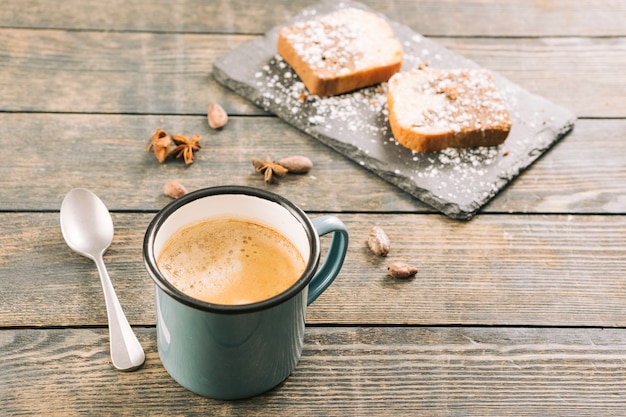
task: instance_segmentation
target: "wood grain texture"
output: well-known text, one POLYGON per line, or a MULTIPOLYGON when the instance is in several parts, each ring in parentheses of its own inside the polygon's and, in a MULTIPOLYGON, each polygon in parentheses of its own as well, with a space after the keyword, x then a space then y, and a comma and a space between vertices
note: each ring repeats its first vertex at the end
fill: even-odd
POLYGON ((30 152, 14 154, 11 164, 0 165, 0 183, 5 191, 0 206, 5 209, 58 210, 64 194, 73 187, 81 186, 91 188, 100 196, 111 210, 158 210, 171 200, 162 194, 163 184, 175 178, 191 190, 214 185, 237 184, 264 187, 284 195, 308 210, 413 210, 425 207, 410 197, 316 141, 275 118, 231 118, 228 125, 221 131, 210 130, 205 116, 190 117, 62 115, 0 114, 4 129, 0 133, 0 145, 11 147, 18 129, 23 144, 29 144, 30 152), (172 134, 201 135, 203 148, 196 153, 194 165, 185 166, 182 160, 170 159, 160 165, 152 153, 146 151, 150 135, 159 126, 172 134), (298 154, 308 155, 315 165, 309 175, 291 176, 271 186, 265 186, 262 175, 255 172, 251 162, 253 158, 264 159, 267 154, 275 159, 298 154), (368 194, 362 193, 361 185, 367 186, 368 194))
POLYGON ((626 205, 626 123, 622 120, 579 120, 573 132, 537 162, 490 203, 483 211, 548 213, 625 213, 626 205))
POLYGON ((5 415, 95 415, 112 413, 116 415, 284 415, 294 416, 325 415, 434 415, 495 416, 508 415, 531 416, 560 415, 579 416, 588 415, 617 416, 623 413, 623 382, 626 377, 624 329, 590 329, 388 328, 322 328, 308 327, 302 359, 290 377, 276 389, 251 399, 234 402, 215 401, 188 392, 171 379, 160 363, 156 350, 154 329, 136 329, 146 352, 146 363, 139 371, 124 373, 112 369, 108 355, 108 337, 105 329, 41 329, 0 331, 0 378, 3 382, 0 398, 5 415))
MULTIPOLYGON (((382 325, 507 325, 626 327, 626 267, 623 261, 626 250, 626 216, 515 215, 482 215, 467 224, 445 219, 439 215, 407 214, 338 214, 350 231, 351 243, 344 267, 336 281, 308 310, 308 322, 312 324, 382 325), (391 251, 387 258, 376 257, 366 245, 367 235, 373 225, 383 227, 391 241, 391 251), (410 262, 419 268, 418 276, 409 280, 394 280, 386 275, 386 264, 397 260, 410 262)), ((4 282, 0 289, 0 327, 38 326, 106 326, 106 314, 96 269, 91 261, 71 252, 66 246, 59 230, 57 213, 0 213, 0 274, 4 282)), ((153 214, 114 213, 115 239, 105 257, 111 278, 131 324, 152 326, 155 322, 153 283, 144 268, 141 250, 144 232, 153 214)))
POLYGON ((0 63, 3 73, 0 84, 3 94, 3 110, 23 111, 107 113, 206 114, 210 102, 222 102, 229 113, 263 113, 245 100, 227 91, 216 83, 211 76, 212 62, 241 43, 253 38, 245 36, 191 35, 153 33, 131 33, 45 30, 37 31, 6 29, 0 31, 0 43, 3 47, 0 63))
MULTIPOLYGON (((145 33, 48 30, 0 29, 0 44, 3 50, 0 55, 2 110, 16 112, 52 112, 205 115, 210 102, 220 102, 229 114, 265 114, 260 109, 218 84, 211 75, 213 62, 242 43, 254 37, 237 35, 145 33)), ((509 39, 505 38, 433 38, 447 48, 505 76, 525 88, 571 110, 580 117, 626 117, 626 75, 622 70, 626 65, 626 37, 589 39, 572 38, 509 39)))
POLYGON ((215 59, 283 22, 317 0, 283 2, 178 0, 1 0, 0 5, 0 145, 5 153, 0 168, 0 415, 224 415, 265 415, 623 416, 626 369, 626 95, 625 0, 469 0, 363 0, 370 7, 579 115, 575 130, 498 195, 474 220, 463 223, 446 219, 370 173, 217 84, 210 75, 215 59), (343 219, 352 233, 346 265, 334 284, 309 308, 303 358, 289 379, 275 390, 247 401, 221 402, 195 396, 171 380, 159 361, 155 339, 154 287, 143 266, 141 248, 144 232, 155 212, 170 201, 161 191, 165 182, 177 178, 190 189, 229 183, 268 187, 300 204, 312 217, 331 212, 343 219), (58 211, 64 194, 76 185, 93 189, 113 211, 116 238, 104 257, 121 303, 148 354, 145 366, 135 373, 119 373, 110 366, 104 300, 94 264, 67 249, 60 233, 58 211), (159 126, 173 133, 202 134, 203 147, 192 167, 175 160, 160 165, 146 149, 150 135, 159 126), (265 186, 249 160, 267 155, 305 154, 315 162, 311 173, 265 186), (376 258, 366 246, 366 237, 372 225, 384 227, 393 245, 388 258, 376 258), (410 281, 395 281, 386 276, 385 267, 390 260, 406 260, 416 264, 420 273, 410 281), (208 129, 205 115, 210 102, 220 102, 233 117, 221 132, 208 129))
MULTIPOLYGON (((177 179, 190 190, 229 183, 265 187, 261 176, 255 173, 251 163, 252 158, 263 158, 268 155, 277 160, 285 156, 303 154, 312 159, 314 166, 309 175, 291 176, 267 188, 291 199, 308 211, 363 212, 430 212, 430 208, 308 136, 272 117, 231 117, 229 124, 219 132, 209 128, 205 116, 150 116, 42 114, 0 113, 0 146, 5 149, 23 149, 9 153, 10 163, 0 165, 0 210, 58 210, 64 193, 77 186, 92 188, 112 210, 157 211, 170 200, 162 194, 162 187, 168 180, 177 179), (160 164, 146 149, 151 134, 159 126, 174 134, 201 134, 203 147, 196 155, 196 162, 188 167, 176 159, 160 164)), ((522 175, 483 209, 482 213, 626 213, 626 122, 622 120, 580 120, 572 133, 522 175)))
MULTIPOLYGON (((69 0, 59 4, 53 0, 4 0, 0 9, 0 27, 35 27, 61 29, 204 33, 211 32, 260 34, 294 16, 304 8, 314 4, 316 0, 296 0, 282 4, 274 2, 271 7, 259 6, 254 0, 236 0, 225 2, 208 2, 200 0, 173 1, 147 0, 128 2, 124 0, 112 0, 105 2, 94 0, 69 0)), ((626 5, 625 1, 563 0, 510 1, 504 0, 495 1, 415 0, 362 0, 361 2, 374 10, 430 36, 577 36, 625 36, 626 32, 623 22, 626 5)))

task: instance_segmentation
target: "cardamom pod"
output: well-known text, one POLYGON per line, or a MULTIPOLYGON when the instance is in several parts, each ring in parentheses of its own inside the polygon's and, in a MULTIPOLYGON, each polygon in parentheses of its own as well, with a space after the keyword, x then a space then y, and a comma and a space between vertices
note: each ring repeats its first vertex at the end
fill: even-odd
POLYGON ((388 275, 394 278, 403 279, 410 278, 418 273, 418 269, 410 264, 403 262, 393 262, 388 265, 387 269, 388 275))
POLYGON ((367 241, 368 245, 372 252, 379 256, 387 256, 390 249, 390 241, 383 229, 377 226, 373 226, 370 230, 367 241))

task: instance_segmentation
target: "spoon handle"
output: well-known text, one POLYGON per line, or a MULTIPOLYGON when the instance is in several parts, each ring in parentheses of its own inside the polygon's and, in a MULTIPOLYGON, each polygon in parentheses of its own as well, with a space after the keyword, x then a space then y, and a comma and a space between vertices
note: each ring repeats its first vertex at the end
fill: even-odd
POLYGON ((145 355, 141 346, 127 320, 115 292, 103 260, 101 255, 94 258, 100 276, 104 294, 109 326, 111 360, 115 368, 124 371, 131 371, 136 369, 144 363, 145 359, 145 355))

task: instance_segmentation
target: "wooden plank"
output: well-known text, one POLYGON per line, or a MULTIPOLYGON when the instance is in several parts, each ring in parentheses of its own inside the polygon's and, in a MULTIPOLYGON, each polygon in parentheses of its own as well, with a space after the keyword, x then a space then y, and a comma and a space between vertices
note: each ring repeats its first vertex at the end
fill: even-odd
POLYGON ((63 197, 71 188, 80 186, 91 188, 104 200, 111 210, 158 210, 171 200, 162 193, 163 185, 171 180, 177 179, 190 190, 214 185, 237 184, 264 187, 290 198, 308 210, 367 210, 378 211, 428 209, 408 195, 354 164, 320 143, 275 118, 231 118, 228 125, 221 131, 210 130, 205 116, 191 117, 68 115, 45 114, 41 115, 0 113, 0 146, 14 148, 16 136, 29 152, 14 152, 10 163, 0 165, 0 208, 12 210, 58 210, 63 197), (185 166, 182 160, 171 159, 160 165, 147 149, 150 135, 159 126, 173 134, 202 135, 202 149, 197 153, 193 165, 185 166), (308 175, 292 176, 270 186, 264 184, 262 175, 255 172, 251 162, 253 158, 265 159, 266 154, 276 159, 297 154, 307 155, 314 161, 314 167, 308 175))
MULTIPOLYGON (((308 321, 313 324, 382 325, 508 325, 626 327, 626 240, 626 216, 516 215, 482 215, 467 223, 449 220, 439 215, 381 214, 358 214, 338 213, 350 231, 351 243, 344 268, 334 284, 308 309, 308 321), (382 227, 390 237, 392 249, 387 259, 374 256, 366 246, 367 233, 374 224, 382 227), (404 281, 386 277, 386 264, 396 260, 411 262, 420 269, 416 278, 404 281)), ((60 232, 57 212, 27 213, 0 213, 0 274, 2 281, 0 292, 0 326, 9 327, 106 325, 106 314, 96 269, 91 261, 71 252, 64 242, 60 232)), ((114 286, 131 323, 138 325, 155 324, 153 284, 144 268, 141 250, 145 230, 153 215, 149 213, 114 213, 115 239, 105 257, 114 286)))
MULTIPOLYGON (((42 30, 0 29, 0 68, 3 72, 0 85, 3 96, 0 111, 156 114, 206 114, 208 104, 217 100, 232 114, 265 114, 260 109, 218 84, 211 75, 213 62, 242 43, 255 37, 236 35, 219 35, 42 30)), ((569 109, 581 117, 626 117, 626 96, 621 93, 626 85, 626 37, 589 39, 576 38, 516 39, 489 39, 433 38, 448 48, 502 74, 523 87, 569 109)))
POLYGON ((483 212, 512 212, 557 213, 626 213, 626 123, 622 120, 606 121, 590 120, 579 120, 573 132, 523 174, 488 205, 483 212))
MULTIPOLYGON (((122 0, 98 1, 71 0, 58 4, 52 0, 4 0, 0 9, 0 26, 5 27, 129 31, 260 34, 294 16, 304 8, 317 2, 310 0, 295 0, 282 4, 272 3, 272 7, 258 7, 255 1, 248 0, 237 0, 225 2, 208 2, 200 0, 188 0, 184 2, 165 2, 157 0, 127 1, 122 0)), ((560 0, 530 2, 522 0, 479 1, 432 0, 426 1, 402 0, 389 1, 379 0, 365 0, 361 2, 374 10, 430 36, 626 36, 623 20, 626 9, 624 1, 560 0)))
MULTIPOLYGON (((309 211, 412 212, 429 212, 428 207, 310 137, 271 117, 233 117, 221 132, 210 129, 204 116, 151 116, 79 115, 0 113, 0 146, 7 151, 7 163, 0 165, 0 210, 58 210, 63 195, 73 187, 88 187, 101 196, 112 210, 156 211, 170 201, 160 191, 167 181, 178 179, 191 190, 208 186, 229 183, 265 187, 261 176, 254 172, 250 159, 268 155, 275 159, 294 154, 305 154, 313 160, 314 168, 308 175, 289 177, 267 188, 293 200, 309 211), (160 164, 146 149, 150 135, 159 126, 173 133, 202 135, 203 149, 196 154, 196 162, 187 168, 179 159, 160 164)), ((574 131, 493 200, 482 213, 536 212, 543 213, 626 213, 626 130, 626 120, 579 120, 574 131)))
POLYGON ((529 416, 560 415, 589 415, 618 416, 623 414, 623 382, 626 377, 624 329, 561 329, 457 328, 310 328, 306 329, 303 357, 292 375, 276 389, 251 399, 234 402, 216 401, 193 394, 178 385, 164 370, 156 352, 154 329, 136 329, 147 356, 143 369, 129 373, 118 372, 110 366, 108 354, 108 337, 105 329, 38 329, 0 330, 0 378, 3 382, 0 398, 4 415, 57 415, 61 416, 113 414, 120 415, 286 415, 290 416, 329 415, 407 415, 411 414, 482 416, 518 415, 529 416))
POLYGON ((37 112, 68 112, 154 114, 206 114, 210 102, 222 102, 229 113, 263 114, 260 109, 219 85, 211 76, 212 62, 251 37, 245 36, 186 35, 153 33, 80 32, 47 30, 7 30, 0 30, 0 43, 3 52, 0 56, 0 66, 4 74, 0 81, 0 88, 3 92, 2 110, 37 112))

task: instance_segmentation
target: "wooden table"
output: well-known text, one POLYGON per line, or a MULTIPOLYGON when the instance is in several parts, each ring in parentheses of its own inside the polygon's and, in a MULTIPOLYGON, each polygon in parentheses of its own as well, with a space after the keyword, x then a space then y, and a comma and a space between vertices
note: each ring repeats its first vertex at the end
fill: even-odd
POLYGON ((513 182, 468 223, 450 220, 323 145, 219 85, 210 75, 214 60, 295 15, 313 1, 163 1, 3 0, 0 6, 0 143, 3 153, 0 169, 0 415, 9 415, 538 415, 623 415, 626 402, 626 40, 626 1, 605 1, 364 1, 368 6, 570 110, 579 117, 574 131, 513 182), (141 248, 144 232, 154 214, 171 200, 162 194, 163 184, 175 178, 191 189, 230 183, 266 187, 299 203, 312 217, 331 212, 344 220, 352 235, 345 267, 336 282, 309 309, 303 358, 288 380, 272 392, 244 401, 219 402, 192 394, 172 380, 162 366, 156 350, 153 283, 144 269, 141 248), (67 249, 59 229, 59 209, 62 198, 72 187, 86 187, 98 194, 112 212, 116 238, 104 257, 119 298, 148 356, 144 367, 132 373, 117 372, 110 365, 106 313, 95 264, 67 249), (190 167, 176 159, 160 165, 146 149, 150 135, 158 127, 183 135, 202 134, 202 149, 190 167), (252 157, 308 155, 316 165, 307 176, 287 178, 270 187, 252 170, 252 157), (393 244, 387 260, 372 255, 364 242, 373 224, 385 228, 393 244), (409 260, 420 268, 414 280, 398 281, 386 277, 386 263, 393 260, 409 260), (229 124, 220 132, 208 128, 205 111, 211 102, 221 103, 230 115, 229 124))

